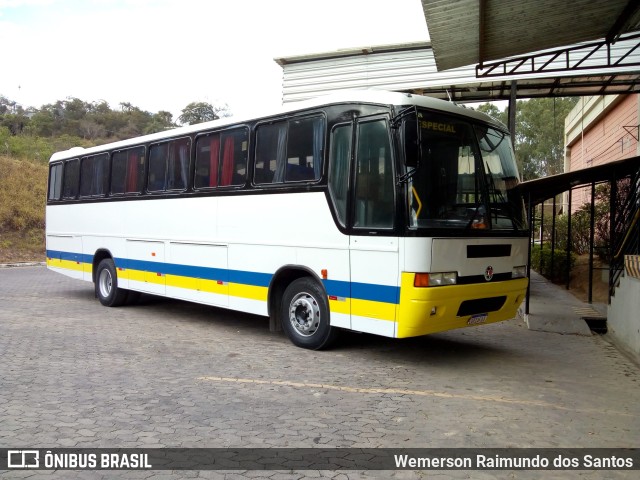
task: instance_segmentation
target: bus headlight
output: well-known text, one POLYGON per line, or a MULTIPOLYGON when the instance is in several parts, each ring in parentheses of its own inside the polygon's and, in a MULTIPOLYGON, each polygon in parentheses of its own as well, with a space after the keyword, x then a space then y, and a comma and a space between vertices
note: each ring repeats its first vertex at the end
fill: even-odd
POLYGON ((442 272, 440 273, 416 273, 414 281, 414 287, 430 287, 434 286, 455 285, 457 282, 457 272, 442 272))
POLYGON ((527 270, 526 265, 522 265, 524 266, 519 266, 513 267, 512 272, 512 278, 522 278, 526 277, 527 273, 527 270))

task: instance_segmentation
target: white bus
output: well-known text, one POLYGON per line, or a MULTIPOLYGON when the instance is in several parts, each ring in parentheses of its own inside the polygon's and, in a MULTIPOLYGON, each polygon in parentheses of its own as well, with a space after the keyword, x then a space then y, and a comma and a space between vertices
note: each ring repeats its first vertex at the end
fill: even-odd
POLYGON ((336 95, 294 104, 271 116, 243 119, 227 118, 87 149, 77 148, 55 154, 51 157, 46 218, 47 265, 51 270, 95 283, 95 294, 103 305, 113 307, 132 302, 142 292, 272 317, 295 345, 316 350, 328 346, 341 328, 398 338, 415 336, 513 318, 525 295, 528 231, 517 186, 519 177, 509 136, 503 125, 483 114, 435 99, 393 92, 369 91, 336 95))

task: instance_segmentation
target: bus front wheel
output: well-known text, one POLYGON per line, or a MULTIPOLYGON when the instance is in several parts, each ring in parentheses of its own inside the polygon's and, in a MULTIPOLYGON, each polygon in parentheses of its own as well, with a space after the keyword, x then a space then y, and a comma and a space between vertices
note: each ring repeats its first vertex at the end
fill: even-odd
POLYGON ((97 269, 95 287, 96 296, 102 305, 110 307, 116 307, 124 304, 127 299, 127 291, 117 287, 117 275, 114 263, 112 259, 108 258, 100 262, 97 269))
POLYGON ((327 348, 334 341, 337 332, 336 328, 330 326, 328 299, 324 290, 317 282, 310 278, 304 277, 293 281, 286 289, 283 296, 281 311, 281 321, 283 329, 291 341, 297 346, 304 348, 316 350, 327 348))

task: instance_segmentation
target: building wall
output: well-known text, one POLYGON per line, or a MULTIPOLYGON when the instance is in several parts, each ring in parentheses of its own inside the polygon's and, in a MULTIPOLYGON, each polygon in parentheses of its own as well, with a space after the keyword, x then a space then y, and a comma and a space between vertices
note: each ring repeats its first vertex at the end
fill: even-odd
POLYGON ((638 319, 638 311, 640 311, 640 279, 630 276, 627 271, 626 276, 621 277, 619 285, 608 307, 607 318, 608 335, 616 345, 629 354, 634 358, 636 362, 640 362, 640 322, 638 319))
MULTIPOLYGON (((573 171, 635 156, 640 154, 640 145, 638 141, 639 107, 640 109, 639 94, 623 95, 588 97, 582 97, 565 121, 565 171, 573 171)), ((572 212, 585 203, 590 202, 590 188, 582 188, 573 190, 572 197, 572 212)))
MULTIPOLYGON (((565 121, 565 171, 572 171, 599 165, 640 155, 639 130, 640 95, 634 94, 617 96, 582 98, 565 121)), ((640 309, 640 279, 636 278, 626 271, 626 275, 621 278, 609 305, 607 314, 608 336, 618 347, 632 355, 636 361, 640 361, 640 324, 637 313, 640 309)), ((571 210, 574 211, 586 202, 590 202, 590 187, 573 190, 571 210)), ((565 193, 565 209, 567 200, 565 193)))

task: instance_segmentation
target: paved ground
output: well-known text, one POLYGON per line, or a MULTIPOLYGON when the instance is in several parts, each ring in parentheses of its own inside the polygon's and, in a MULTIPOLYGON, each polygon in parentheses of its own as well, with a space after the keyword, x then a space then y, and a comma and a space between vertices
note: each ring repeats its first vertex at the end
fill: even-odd
MULTIPOLYGON (((371 447, 640 447, 640 369, 600 336, 565 335, 528 330, 521 320, 399 341, 366 335, 346 334, 333 351, 315 352, 294 348, 282 334, 269 333, 267 319, 188 303, 145 297, 138 306, 110 309, 102 307, 93 296, 93 285, 52 273, 41 267, 0 269, 0 447, 371 447)), ((633 478, 626 472, 405 472, 157 471, 127 473, 127 478, 312 478, 509 478, 633 478)), ((123 472, 13 472, 0 472, 2 478, 120 478, 123 472)), ((548 302, 534 291, 533 301, 548 302)))

